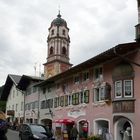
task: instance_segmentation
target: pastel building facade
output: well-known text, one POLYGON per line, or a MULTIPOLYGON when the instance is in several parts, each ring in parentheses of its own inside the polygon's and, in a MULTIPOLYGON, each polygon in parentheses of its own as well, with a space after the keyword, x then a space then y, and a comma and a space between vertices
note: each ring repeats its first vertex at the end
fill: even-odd
MULTIPOLYGON (((118 45, 78 65, 73 67, 68 67, 67 68, 65 64, 65 70, 59 72, 46 77, 46 80, 42 82, 37 85, 40 89, 40 114, 42 114, 39 119, 41 123, 55 127, 57 122, 60 120, 60 125, 65 120, 71 120, 75 122, 79 131, 80 138, 85 138, 91 135, 105 134, 105 133, 109 132, 115 140, 122 140, 124 131, 129 127, 131 128, 131 132, 132 138, 136 140, 140 139, 139 132, 139 125, 138 121, 140 116, 139 109, 139 87, 140 61, 140 55, 139 51, 140 47, 140 42, 139 22, 136 26, 136 42, 127 43, 118 45)), ((65 19, 64 21, 59 15, 58 18, 54 20, 55 24, 49 28, 49 35, 52 28, 56 29, 63 28, 67 25, 65 19)), ((59 58, 62 58, 63 54, 63 51, 58 51, 57 46, 62 50, 64 44, 56 42, 54 48, 59 54, 59 58)), ((54 62, 59 59, 53 56, 53 59, 49 59, 46 64, 51 63, 54 67, 54 62)), ((44 72, 47 76, 50 73, 50 69, 45 67, 44 72)), ((61 37, 57 34, 54 34, 54 38, 61 37)), ((67 129, 72 127, 71 123, 69 127, 67 124, 67 129)), ((66 45, 70 41, 66 39, 66 45)), ((51 52, 51 50, 48 46, 48 52, 51 52)), ((138 2, 138 12, 139 10, 139 0, 138 2)), ((65 51, 65 55, 70 54, 65 51)), ((50 42, 48 39, 48 45, 50 42)), ((53 73, 53 68, 51 70, 53 73)))
POLYGON ((23 122, 24 114, 24 95, 18 88, 17 90, 17 86, 21 77, 22 76, 17 75, 9 74, 7 77, 4 87, 2 96, 1 97, 2 100, 6 101, 6 115, 8 122, 14 123, 14 122, 19 124, 23 122))
POLYGON ((24 122, 27 123, 38 123, 39 113, 39 89, 36 87, 34 85, 39 82, 43 81, 44 78, 40 77, 32 76, 22 75, 22 76, 17 86, 17 87, 24 95, 24 122))

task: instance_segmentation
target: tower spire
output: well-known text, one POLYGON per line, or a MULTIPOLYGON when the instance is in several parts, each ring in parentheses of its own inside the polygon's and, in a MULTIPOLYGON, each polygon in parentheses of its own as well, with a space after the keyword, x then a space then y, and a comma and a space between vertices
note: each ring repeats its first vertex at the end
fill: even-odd
POLYGON ((61 18, 60 9, 60 4, 58 7, 58 13, 57 17, 61 18))

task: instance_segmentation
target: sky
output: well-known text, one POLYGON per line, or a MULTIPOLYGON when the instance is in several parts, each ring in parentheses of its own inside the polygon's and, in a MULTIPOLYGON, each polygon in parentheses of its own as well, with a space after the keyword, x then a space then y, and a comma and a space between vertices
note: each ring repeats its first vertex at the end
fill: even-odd
POLYGON ((47 43, 48 29, 52 21, 55 17, 56 19, 59 9, 63 19, 65 19, 70 30, 69 34, 71 42, 70 45, 70 62, 74 66, 87 60, 117 45, 122 43, 133 42, 135 38, 135 26, 138 22, 137 1, 135 0, 73 0, 0 0, 0 87, 4 84, 8 75, 9 74, 38 76, 40 72, 43 73, 44 69, 43 65, 46 61, 47 55, 47 43))

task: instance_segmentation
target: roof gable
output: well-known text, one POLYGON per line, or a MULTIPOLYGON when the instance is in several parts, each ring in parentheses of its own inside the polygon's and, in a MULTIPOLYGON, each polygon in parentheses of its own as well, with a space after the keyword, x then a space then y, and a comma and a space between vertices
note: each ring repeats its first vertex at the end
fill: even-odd
POLYGON ((17 86, 20 80, 21 76, 17 75, 9 74, 7 77, 5 84, 3 88, 3 90, 1 94, 1 100, 2 100, 6 101, 10 92, 11 89, 14 83, 15 86, 17 86))

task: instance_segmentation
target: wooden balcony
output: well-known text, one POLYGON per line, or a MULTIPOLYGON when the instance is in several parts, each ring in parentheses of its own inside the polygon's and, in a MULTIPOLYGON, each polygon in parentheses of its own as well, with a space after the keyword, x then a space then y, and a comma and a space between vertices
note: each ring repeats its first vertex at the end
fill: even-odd
POLYGON ((134 113, 135 109, 135 99, 129 99, 129 100, 127 99, 123 100, 125 99, 121 100, 114 100, 113 103, 113 113, 134 113))

